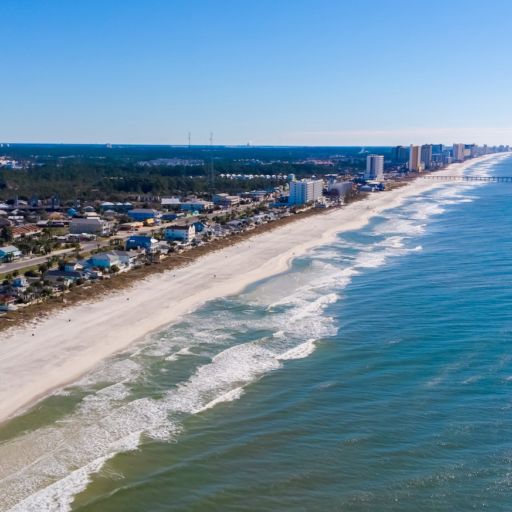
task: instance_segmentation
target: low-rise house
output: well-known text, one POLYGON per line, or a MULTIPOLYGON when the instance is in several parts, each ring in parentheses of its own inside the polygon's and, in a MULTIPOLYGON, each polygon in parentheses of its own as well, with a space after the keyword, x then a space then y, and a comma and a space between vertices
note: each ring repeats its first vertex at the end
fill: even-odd
POLYGON ((245 198, 250 199, 255 202, 261 202, 268 198, 269 194, 270 193, 264 190, 255 190, 257 191, 246 192, 241 194, 241 197, 245 198))
POLYGON ((166 229, 164 233, 165 239, 171 241, 180 241, 186 243, 191 242, 195 237, 196 231, 195 227, 192 223, 191 225, 178 225, 172 226, 166 229))
POLYGON ((60 237, 55 237, 56 240, 61 242, 74 243, 84 241, 91 241, 96 240, 97 236, 93 234, 81 233, 79 234, 70 234, 60 237))
POLYGON ((251 217, 251 220, 256 224, 262 224, 276 220, 276 215, 273 213, 261 213, 255 215, 251 217))
POLYGON ((158 244, 158 252, 161 254, 165 255, 169 253, 170 249, 170 248, 167 242, 165 241, 160 241, 158 244))
POLYGON ((11 261, 20 257, 21 257, 22 253, 21 252, 17 247, 13 246, 2 246, 4 247, 0 247, 0 261, 6 262, 7 261, 11 261))
POLYGON ((158 241, 150 236, 138 235, 132 235, 126 242, 125 246, 126 250, 137 249, 143 249, 147 252, 156 252, 158 248, 158 241))
POLYGON ((365 183, 368 185, 372 187, 373 191, 381 191, 385 190, 385 184, 386 183, 375 180, 369 180, 365 183))
POLYGON ((138 209, 133 209, 128 211, 127 214, 130 218, 136 221, 146 222, 151 219, 154 223, 158 223, 160 220, 160 212, 154 209, 144 208, 140 208, 138 209))
POLYGON ((14 214, 8 216, 8 220, 10 221, 12 225, 16 225, 19 226, 24 224, 25 220, 23 216, 21 215, 14 214))
POLYGON ((131 268, 144 254, 144 252, 136 250, 123 251, 117 250, 112 251, 112 253, 116 254, 119 258, 121 263, 124 267, 131 268))
POLYGON ((134 209, 132 203, 126 202, 125 203, 119 202, 111 202, 105 201, 100 204, 99 208, 105 215, 108 211, 112 211, 116 213, 123 213, 129 210, 134 209))
POLYGON ((27 237, 36 236, 41 234, 43 230, 35 224, 26 224, 21 226, 14 226, 12 229, 12 238, 15 240, 23 237, 27 237))
POLYGON ((113 222, 98 218, 73 218, 70 222, 69 226, 69 230, 71 234, 92 234, 102 236, 106 236, 111 234, 114 226, 113 222))
POLYGON ((176 209, 180 207, 181 201, 178 197, 162 197, 161 199, 161 203, 162 207, 169 209, 169 208, 173 209, 176 208, 176 209))
POLYGON ((221 226, 217 224, 214 224, 208 228, 208 232, 212 235, 216 237, 223 237, 227 235, 228 231, 221 226))
POLYGON ((219 206, 230 207, 238 205, 240 202, 240 196, 232 196, 225 193, 220 193, 218 194, 214 194, 212 199, 214 204, 219 206))
POLYGON ((103 202, 100 204, 100 208, 102 211, 106 211, 114 209, 116 205, 112 202, 103 202))
POLYGON ((118 215, 116 211, 112 210, 107 210, 103 212, 103 217, 106 219, 111 220, 115 219, 117 215, 118 215))
POLYGON ((352 192, 355 184, 351 181, 336 181, 329 184, 329 191, 333 194, 337 195, 341 198, 343 198, 352 192))
POLYGON ((84 269, 84 277, 87 279, 93 280, 101 278, 103 274, 99 269, 89 268, 88 267, 84 269))
POLYGON ((194 222, 193 225, 195 229, 196 233, 202 233, 200 232, 206 231, 205 230, 207 226, 206 224, 200 221, 196 221, 198 222, 194 222))
POLYGON ((184 211, 194 211, 201 212, 210 211, 214 209, 214 204, 209 201, 199 200, 190 200, 180 203, 180 208, 184 211))
POLYGON ((15 310, 16 308, 15 303, 17 298, 11 295, 0 295, 0 311, 8 311, 15 310))
MULTIPOLYGON (((175 220, 180 216, 179 214, 175 213, 164 213, 161 218, 162 222, 167 222, 175 220)), ((182 214, 180 215, 182 216, 184 215, 182 214)))
POLYGON ((121 259, 118 254, 113 251, 110 252, 100 253, 92 255, 87 262, 88 266, 103 269, 110 269, 115 266, 119 268, 122 266, 121 259))
POLYGON ((68 272, 78 271, 82 271, 84 268, 82 264, 78 262, 74 261, 70 262, 65 262, 64 265, 64 270, 68 272))
POLYGON ((124 223, 120 225, 119 226, 119 230, 124 231, 137 231, 141 228, 143 227, 143 222, 135 221, 133 222, 124 223))
POLYGON ((244 222, 240 220, 232 220, 228 222, 227 221, 226 226, 229 228, 235 231, 241 231, 245 226, 244 222))
POLYGON ((83 272, 75 271, 69 271, 56 269, 46 271, 43 275, 43 280, 47 281, 51 284, 56 285, 60 285, 68 287, 70 283, 86 278, 83 272))
POLYGON ((133 266, 139 258, 141 253, 137 251, 122 251, 114 250, 108 252, 93 254, 86 262, 86 267, 91 268, 110 269, 114 266, 118 267, 121 270, 127 270, 133 266))
POLYGON ((24 288, 28 287, 29 284, 27 280, 24 276, 18 276, 12 279, 11 285, 15 288, 23 289, 24 288))

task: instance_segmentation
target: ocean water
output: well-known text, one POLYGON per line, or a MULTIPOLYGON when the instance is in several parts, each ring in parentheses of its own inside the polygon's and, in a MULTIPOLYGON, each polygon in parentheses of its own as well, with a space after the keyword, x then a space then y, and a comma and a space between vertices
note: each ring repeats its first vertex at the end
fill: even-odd
MULTIPOLYGON (((443 183, 372 219, 365 228, 340 235, 337 240, 295 260, 290 271, 255 284, 237 296, 211 302, 181 321, 102 364, 98 368, 0 429, 0 511, 126 511, 397 511, 510 510, 512 499, 512 184, 443 183)), ((482 175, 512 175, 512 158, 506 156, 493 163, 478 163, 465 172, 482 175)))

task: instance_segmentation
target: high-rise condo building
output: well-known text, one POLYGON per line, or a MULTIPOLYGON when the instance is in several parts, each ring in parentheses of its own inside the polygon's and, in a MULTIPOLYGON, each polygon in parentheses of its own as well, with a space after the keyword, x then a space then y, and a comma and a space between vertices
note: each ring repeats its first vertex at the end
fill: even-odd
POLYGON ((366 171, 364 176, 366 180, 383 180, 384 176, 384 157, 381 155, 368 155, 367 158, 366 171))
POLYGON ((472 158, 474 158, 482 154, 481 152, 482 150, 476 144, 472 144, 469 146, 470 156, 472 158))
POLYGON ((432 161, 433 149, 432 145, 428 144, 424 145, 422 145, 421 150, 421 162, 423 162, 425 170, 426 169, 430 169, 432 166, 432 161))
POLYGON ((416 171, 416 172, 421 170, 421 151, 420 146, 414 145, 410 145, 409 154, 409 171, 416 171))
POLYGON ((322 197, 323 185, 323 180, 310 180, 304 179, 299 181, 291 181, 290 183, 289 204, 296 205, 301 205, 315 201, 321 197, 322 197))
POLYGON ((463 162, 465 158, 465 144, 460 143, 457 143, 453 144, 453 160, 457 162, 463 162))
POLYGON ((397 146, 393 148, 392 153, 392 159, 393 163, 398 164, 404 164, 408 161, 409 155, 409 148, 408 148, 404 146, 397 146))

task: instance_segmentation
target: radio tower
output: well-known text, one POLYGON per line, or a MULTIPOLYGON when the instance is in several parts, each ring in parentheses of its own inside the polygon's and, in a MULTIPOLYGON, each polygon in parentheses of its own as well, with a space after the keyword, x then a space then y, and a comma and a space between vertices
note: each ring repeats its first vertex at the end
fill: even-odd
POLYGON ((210 139, 209 137, 211 153, 210 154, 209 176, 209 183, 212 195, 214 191, 215 177, 214 171, 213 150, 213 132, 210 132, 210 139))
POLYGON ((191 132, 188 132, 188 148, 190 151, 191 147, 191 132))

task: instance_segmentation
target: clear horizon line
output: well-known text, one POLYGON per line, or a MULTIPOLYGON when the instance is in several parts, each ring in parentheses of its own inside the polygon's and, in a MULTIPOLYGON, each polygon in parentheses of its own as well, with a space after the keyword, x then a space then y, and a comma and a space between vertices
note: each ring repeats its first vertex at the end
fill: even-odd
POLYGON ((172 143, 118 142, 52 142, 46 141, 42 142, 26 141, 0 141, 0 145, 21 145, 32 146, 42 145, 65 146, 144 146, 185 148, 190 147, 211 147, 215 148, 224 147, 249 148, 265 147, 286 148, 284 147, 307 148, 322 148, 365 147, 393 147, 400 146, 407 147, 414 145, 432 144, 434 145, 441 144, 445 146, 451 146, 456 143, 471 144, 478 146, 503 146, 512 145, 512 143, 490 143, 480 144, 473 142, 468 142, 454 141, 449 143, 437 142, 412 143, 390 144, 375 143, 355 144, 274 144, 222 143, 211 145, 207 143, 202 144, 172 143))

